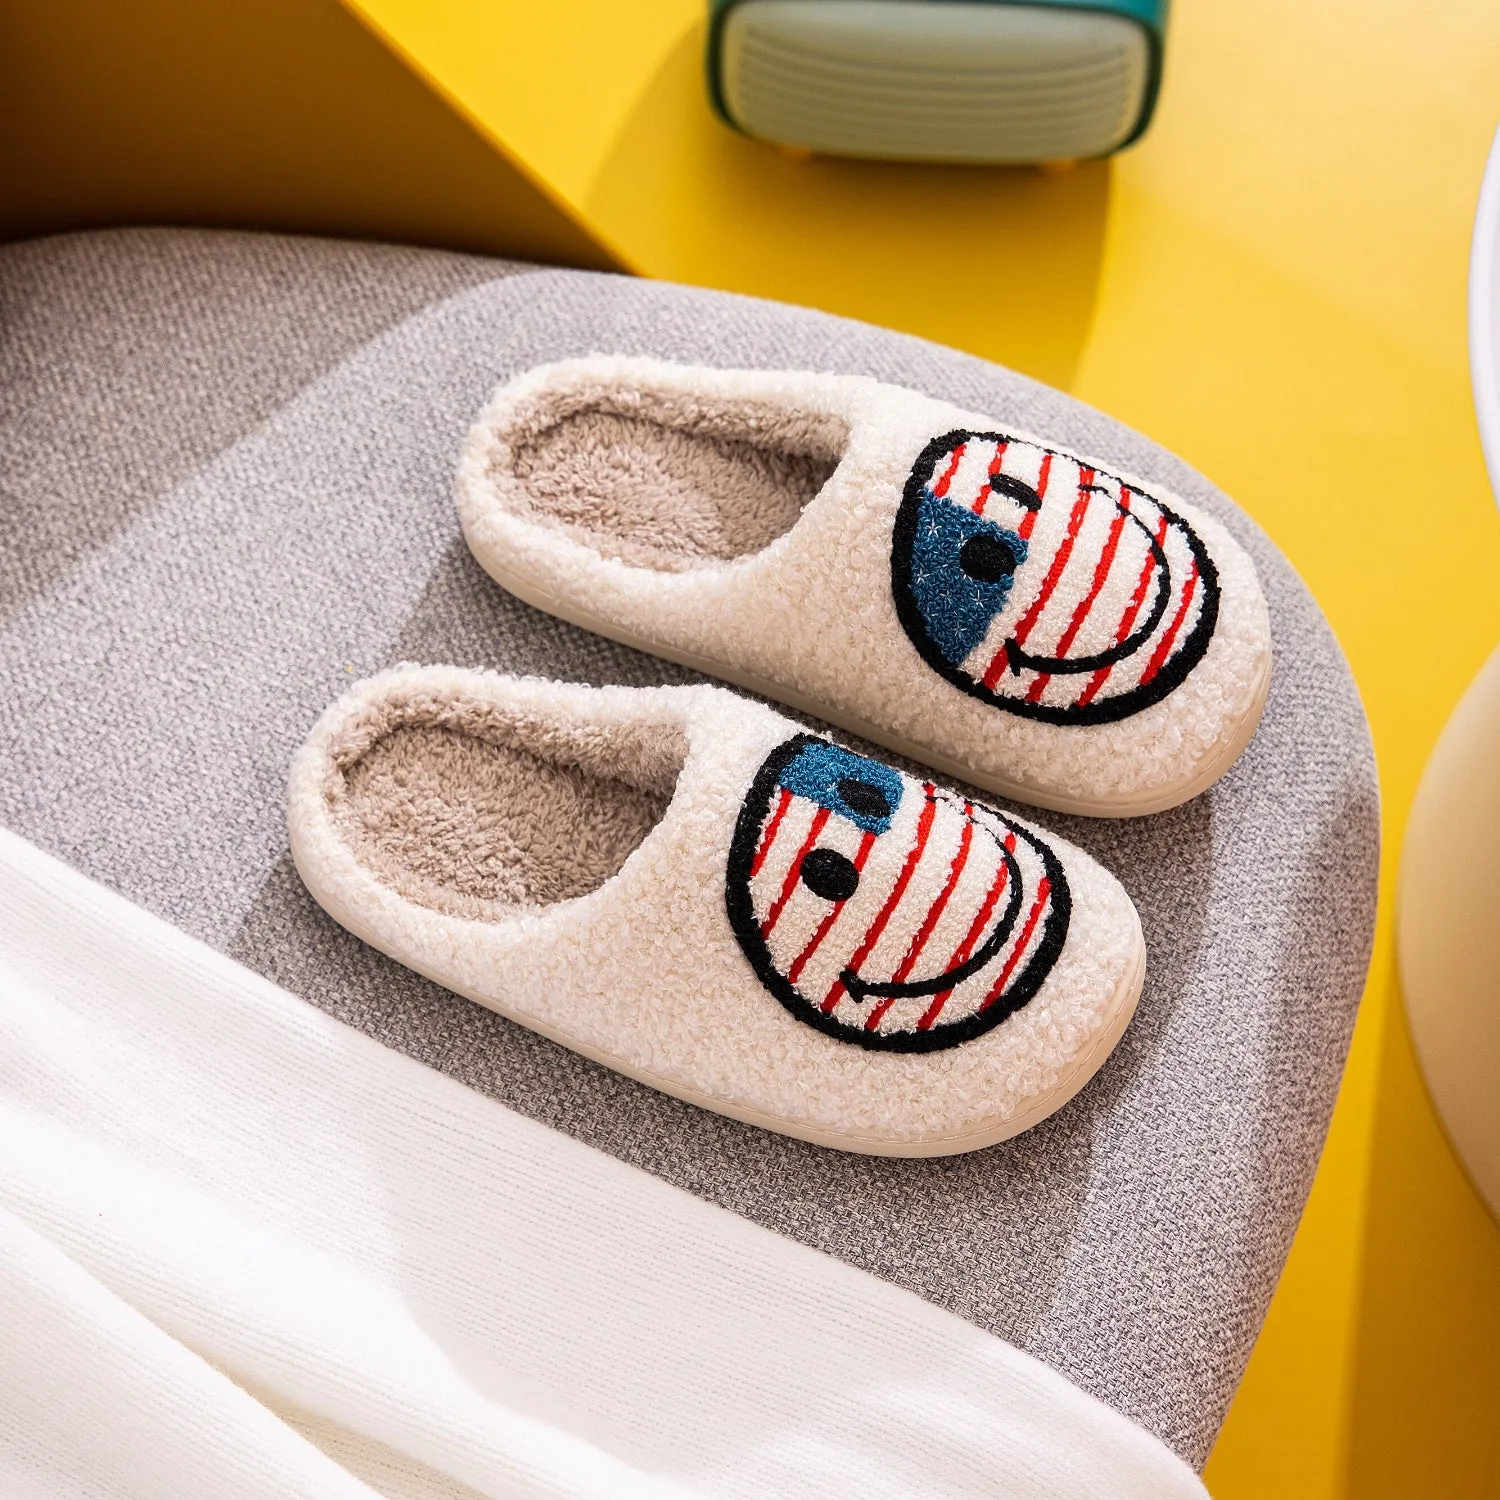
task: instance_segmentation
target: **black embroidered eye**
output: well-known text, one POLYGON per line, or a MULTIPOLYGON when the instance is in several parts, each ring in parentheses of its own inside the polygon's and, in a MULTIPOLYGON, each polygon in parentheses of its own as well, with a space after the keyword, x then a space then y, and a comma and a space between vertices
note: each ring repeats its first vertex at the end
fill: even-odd
POLYGON ((989 481, 990 489, 994 494, 1007 496, 1026 509, 1034 511, 1039 509, 1041 504, 1040 496, 1034 488, 1010 475, 1000 474, 992 477, 989 481))
POLYGON ((833 902, 843 902, 853 896, 859 884, 859 872, 847 857, 835 850, 826 848, 816 848, 808 853, 801 862, 800 875, 802 881, 814 895, 833 902))
POLYGON ((960 567, 967 576, 980 582, 995 583, 1014 572, 1016 567, 1016 559, 1010 548, 997 538, 986 534, 979 534, 969 538, 960 549, 959 558, 960 567))
POLYGON ((858 815, 878 819, 889 817, 891 809, 886 795, 879 787, 853 777, 841 779, 836 785, 840 798, 851 811, 858 815))

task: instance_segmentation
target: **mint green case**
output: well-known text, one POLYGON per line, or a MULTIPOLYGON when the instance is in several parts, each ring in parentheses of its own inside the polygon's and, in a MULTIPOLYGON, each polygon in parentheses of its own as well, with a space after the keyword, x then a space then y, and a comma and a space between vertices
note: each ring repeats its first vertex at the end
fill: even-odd
MULTIPOLYGON (((1169 0, 962 0, 974 4, 998 4, 1017 3, 1040 7, 1085 10, 1121 17, 1136 22, 1146 34, 1150 69, 1140 114, 1130 133, 1115 150, 1122 149, 1137 140, 1147 128, 1152 118, 1160 86, 1169 0)), ((729 112, 723 96, 720 75, 720 56, 724 24, 730 11, 742 0, 711 0, 706 53, 707 84, 711 101, 717 115, 733 128, 742 129, 729 112)))

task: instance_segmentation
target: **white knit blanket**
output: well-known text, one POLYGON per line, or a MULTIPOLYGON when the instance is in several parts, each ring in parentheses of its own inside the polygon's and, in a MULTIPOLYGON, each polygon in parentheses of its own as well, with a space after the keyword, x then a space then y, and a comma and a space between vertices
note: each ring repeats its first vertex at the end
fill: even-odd
POLYGON ((1021 1352, 907 1293, 735 1217, 488 1100, 351 1030, 13 837, 0 833, 0 1495, 28 1497, 423 1497, 849 1497, 980 1496, 1010 1500, 1204 1500, 1201 1482, 1157 1440, 1021 1352))

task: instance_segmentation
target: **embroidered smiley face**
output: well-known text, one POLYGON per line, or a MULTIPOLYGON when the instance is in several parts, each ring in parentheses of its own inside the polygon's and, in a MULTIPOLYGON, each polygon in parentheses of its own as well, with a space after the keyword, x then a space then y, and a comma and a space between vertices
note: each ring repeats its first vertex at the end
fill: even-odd
POLYGON ((798 1019, 836 1038, 875 1050, 927 1052, 969 1041, 1001 1023, 1034 996, 1062 951, 1071 909, 1069 886, 1058 858, 1044 841, 1003 815, 809 735, 797 735, 774 750, 759 770, 739 814, 727 871, 727 912, 742 950, 763 983, 798 1019))
POLYGON ((966 693, 1007 712, 1061 725, 1119 721, 1167 696, 1203 657, 1216 625, 1219 603, 1218 574, 1200 538, 1183 518, 1144 491, 1064 453, 993 433, 954 431, 928 443, 909 476, 893 532, 892 587, 897 614, 908 637, 929 666, 966 693))

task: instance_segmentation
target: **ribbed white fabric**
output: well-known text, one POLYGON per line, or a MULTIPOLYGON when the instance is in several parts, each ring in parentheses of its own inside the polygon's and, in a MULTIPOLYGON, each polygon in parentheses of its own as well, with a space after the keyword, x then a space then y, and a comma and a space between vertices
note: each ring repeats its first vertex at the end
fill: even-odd
POLYGON ((14 838, 0 835, 0 1492, 9 1497, 426 1497, 1006 1496, 1008 1500, 1204 1500, 1198 1478, 1154 1438, 1022 1353, 908 1294, 761 1229, 525 1119, 347 1028, 14 838))

